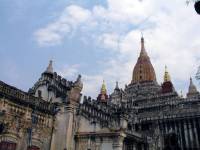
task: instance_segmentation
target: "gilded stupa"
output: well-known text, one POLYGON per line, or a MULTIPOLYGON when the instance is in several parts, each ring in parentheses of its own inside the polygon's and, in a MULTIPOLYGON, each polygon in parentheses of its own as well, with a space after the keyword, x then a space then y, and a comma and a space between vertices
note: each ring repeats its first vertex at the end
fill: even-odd
POLYGON ((106 86, 104 79, 103 82, 100 92, 100 93, 97 98, 98 101, 103 102, 107 102, 108 98, 106 86))
POLYGON ((163 80, 164 78, 164 81, 162 85, 161 84, 162 88, 162 93, 168 93, 175 92, 175 90, 173 84, 172 84, 170 75, 167 69, 167 66, 165 66, 165 70, 163 80))

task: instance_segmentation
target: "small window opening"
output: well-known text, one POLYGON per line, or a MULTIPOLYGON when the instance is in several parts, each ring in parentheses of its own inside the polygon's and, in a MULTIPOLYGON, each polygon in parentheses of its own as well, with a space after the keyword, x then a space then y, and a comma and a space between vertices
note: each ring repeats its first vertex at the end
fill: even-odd
POLYGON ((41 98, 42 98, 42 91, 40 90, 38 90, 38 97, 41 98))

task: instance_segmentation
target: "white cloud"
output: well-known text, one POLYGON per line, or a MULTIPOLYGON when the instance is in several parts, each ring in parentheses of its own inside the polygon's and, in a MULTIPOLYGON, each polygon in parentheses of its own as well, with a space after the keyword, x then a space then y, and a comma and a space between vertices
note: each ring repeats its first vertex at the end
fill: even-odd
POLYGON ((99 5, 95 6, 91 9, 86 9, 75 5, 67 6, 58 19, 48 25, 44 28, 40 29, 35 33, 37 40, 40 45, 49 45, 62 43, 63 38, 67 37, 73 31, 85 32, 83 39, 88 38, 88 34, 91 39, 82 40, 84 41, 93 40, 98 46, 114 51, 117 56, 115 58, 111 57, 108 61, 106 66, 101 75, 97 74, 93 76, 89 75, 85 75, 85 88, 84 92, 94 95, 95 91, 98 91, 99 84, 104 79, 114 86, 115 80, 120 80, 122 85, 131 81, 132 70, 138 55, 140 47, 140 32, 143 31, 145 39, 145 46, 150 56, 156 72, 159 84, 162 80, 164 68, 166 64, 174 82, 189 80, 189 76, 193 76, 199 63, 200 45, 199 39, 200 31, 199 26, 200 22, 196 14, 192 5, 187 6, 184 1, 176 0, 167 2, 164 0, 143 0, 142 2, 133 0, 125 0, 121 1, 111 0, 107 0, 107 7, 99 5))
POLYGON ((57 73, 63 77, 67 78, 69 80, 70 78, 70 80, 76 76, 78 76, 79 72, 79 69, 80 65, 79 64, 76 64, 72 65, 64 65, 63 67, 58 69, 57 73))
POLYGON ((52 23, 48 24, 47 26, 36 31, 34 34, 38 43, 42 46, 46 46, 60 44, 65 36, 74 30, 75 31, 82 23, 87 21, 90 17, 90 11, 81 7, 75 5, 71 5, 71 6, 66 7, 64 11, 61 14, 59 18, 52 23))
POLYGON ((98 38, 99 45, 103 45, 101 46, 107 49, 116 50, 120 49, 119 48, 120 36, 118 34, 114 33, 109 33, 111 34, 107 33, 103 33, 105 34, 100 35, 98 38))
POLYGON ((102 82, 104 79, 102 75, 82 75, 83 82, 84 84, 82 93, 84 94, 82 95, 91 96, 93 97, 91 98, 96 98, 98 96, 101 86, 102 82))

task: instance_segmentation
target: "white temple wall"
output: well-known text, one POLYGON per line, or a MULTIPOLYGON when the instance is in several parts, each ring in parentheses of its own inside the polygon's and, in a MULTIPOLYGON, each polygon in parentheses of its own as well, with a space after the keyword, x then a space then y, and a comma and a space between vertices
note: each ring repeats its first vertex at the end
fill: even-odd
POLYGON ((39 89, 42 93, 41 92, 42 99, 46 100, 47 102, 49 99, 49 93, 47 89, 47 86, 43 85, 43 86, 38 87, 35 93, 35 96, 38 97, 39 97, 38 93, 39 89))
POLYGON ((97 122, 96 124, 92 123, 90 122, 92 121, 90 121, 84 117, 82 116, 80 116, 79 120, 79 124, 78 131, 81 132, 92 132, 96 131, 96 132, 100 131, 109 132, 109 129, 105 128, 101 128, 101 127, 97 122))

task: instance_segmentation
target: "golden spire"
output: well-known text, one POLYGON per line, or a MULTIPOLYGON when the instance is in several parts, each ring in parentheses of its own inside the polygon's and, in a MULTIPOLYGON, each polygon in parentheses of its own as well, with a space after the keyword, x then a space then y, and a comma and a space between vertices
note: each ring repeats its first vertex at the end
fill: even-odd
POLYGON ((103 83, 101 89, 101 94, 106 94, 107 92, 105 82, 103 79, 103 83))
POLYGON ((149 57, 145 49, 144 43, 144 39, 142 35, 141 40, 141 49, 140 54, 137 61, 135 66, 134 67, 132 76, 132 80, 131 83, 147 82, 152 81, 156 81, 156 77, 154 69, 152 65, 149 57))
POLYGON ((165 82, 167 82, 171 81, 170 75, 169 74, 167 70, 167 66, 165 66, 164 81, 165 82))
POLYGON ((141 48, 140 57, 144 56, 148 56, 146 50, 145 51, 144 39, 142 35, 141 40, 141 48))

